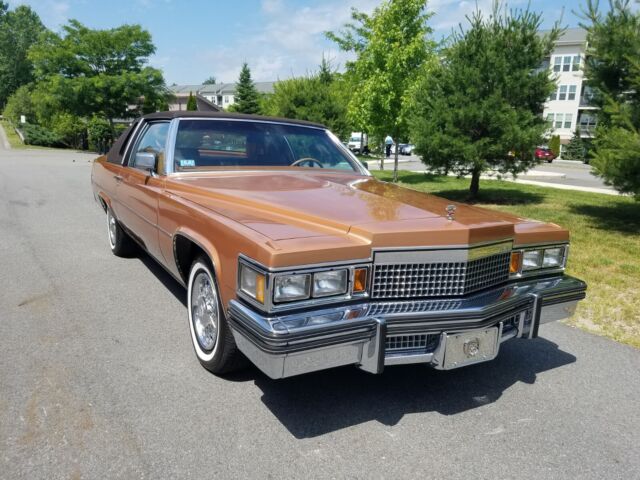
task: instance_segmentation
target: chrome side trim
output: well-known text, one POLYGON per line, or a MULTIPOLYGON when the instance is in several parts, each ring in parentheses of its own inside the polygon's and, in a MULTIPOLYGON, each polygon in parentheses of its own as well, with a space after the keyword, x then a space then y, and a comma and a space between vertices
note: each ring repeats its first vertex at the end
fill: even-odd
POLYGON ((131 148, 135 139, 137 141, 138 133, 142 125, 146 123, 145 120, 140 119, 134 130, 131 134, 129 138, 122 157, 121 165, 125 167, 128 163, 128 158, 131 148))
POLYGON ((175 118, 170 121, 170 125, 167 137, 166 149, 165 154, 165 170, 164 174, 168 175, 174 172, 175 150, 175 146, 177 134, 178 127, 180 118, 175 118))

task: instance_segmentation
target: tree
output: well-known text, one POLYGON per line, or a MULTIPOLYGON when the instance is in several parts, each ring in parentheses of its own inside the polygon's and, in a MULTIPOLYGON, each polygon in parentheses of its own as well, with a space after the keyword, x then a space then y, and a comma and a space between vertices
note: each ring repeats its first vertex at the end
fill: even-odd
POLYGON ((150 34, 138 25, 125 25, 107 30, 94 30, 86 27, 76 20, 72 20, 62 28, 63 34, 45 32, 30 50, 28 56, 34 65, 36 82, 34 98, 38 98, 40 118, 49 119, 58 111, 66 111, 80 117, 90 117, 95 114, 107 119, 113 127, 113 119, 130 117, 132 104, 139 112, 144 107, 149 110, 151 105, 160 105, 167 100, 162 72, 146 65, 149 56, 155 52, 150 34))
POLYGON ((4 107, 8 97, 21 86, 30 83, 33 79, 33 67, 31 62, 27 57, 28 50, 37 40, 40 34, 45 28, 37 15, 30 7, 22 5, 18 6, 13 11, 9 11, 6 3, 0 0, 0 108, 4 107))
POLYGON ((563 159, 572 160, 579 160, 584 161, 586 156, 586 148, 581 137, 581 133, 578 127, 570 141, 565 148, 563 155, 563 159))
POLYGON ((247 63, 244 62, 239 77, 234 100, 233 111, 249 114, 260 114, 260 101, 259 94, 251 77, 251 73, 247 63))
POLYGON ((352 23, 346 25, 343 31, 337 33, 327 32, 328 38, 336 42, 341 49, 356 53, 356 61, 346 62, 347 76, 352 83, 352 94, 348 109, 350 119, 356 127, 371 134, 380 140, 391 134, 396 143, 396 149, 393 180, 397 181, 399 141, 407 136, 408 127, 407 121, 411 106, 410 93, 414 87, 420 71, 434 59, 434 43, 428 39, 431 30, 426 23, 432 14, 426 13, 426 0, 384 0, 370 16, 354 9, 352 13, 352 23))
POLYGON ((28 122, 34 123, 36 119, 35 109, 32 100, 31 93, 27 85, 20 87, 9 97, 3 112, 4 116, 17 125, 20 121, 23 114, 28 122))
POLYGON ((582 24, 586 28, 589 48, 586 64, 586 73, 588 84, 594 91, 594 101, 602 108, 597 112, 598 124, 591 154, 593 158, 591 164, 598 175, 620 192, 633 194, 636 200, 640 200, 640 13, 633 9, 628 0, 610 0, 608 12, 603 16, 598 8, 598 3, 588 0, 585 15, 590 24, 582 24))
POLYGON ((189 111, 196 111, 197 109, 197 103, 195 98, 192 92, 190 92, 186 106, 186 110, 189 111))
POLYGON ((332 70, 329 63, 324 59, 318 72, 310 75, 277 82, 274 86, 274 93, 265 99, 263 109, 265 114, 275 116, 317 122, 325 125, 340 137, 348 135, 350 126, 347 119, 348 87, 343 77, 332 70))
POLYGON ((549 147, 552 152, 556 157, 560 156, 561 150, 561 141, 559 135, 553 135, 550 140, 549 145, 549 147))
POLYGON ((215 85, 216 83, 216 78, 213 76, 209 76, 203 83, 203 85, 215 85))
POLYGON ((412 120, 412 137, 423 162, 436 171, 453 172, 459 175, 471 175, 469 195, 472 200, 478 195, 480 175, 487 170, 516 174, 536 165, 531 151, 542 142, 549 125, 541 116, 545 100, 555 87, 547 69, 541 69, 540 65, 548 57, 559 34, 558 28, 554 27, 549 34, 540 35, 541 15, 526 10, 501 11, 501 4, 494 4, 493 13, 486 18, 478 11, 467 19, 468 25, 453 34, 452 41, 442 52, 442 62, 423 76, 421 83, 414 93, 414 114, 412 120))

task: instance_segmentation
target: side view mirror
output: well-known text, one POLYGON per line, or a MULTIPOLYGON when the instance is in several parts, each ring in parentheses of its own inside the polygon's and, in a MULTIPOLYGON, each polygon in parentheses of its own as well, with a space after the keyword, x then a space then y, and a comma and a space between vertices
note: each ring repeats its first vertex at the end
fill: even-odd
POLYGON ((368 169, 369 168, 368 163, 367 161, 362 161, 361 163, 363 164, 366 169, 368 169))
POLYGON ((151 171, 152 172, 156 170, 157 164, 157 154, 150 152, 136 152, 135 158, 134 167, 143 170, 151 171))

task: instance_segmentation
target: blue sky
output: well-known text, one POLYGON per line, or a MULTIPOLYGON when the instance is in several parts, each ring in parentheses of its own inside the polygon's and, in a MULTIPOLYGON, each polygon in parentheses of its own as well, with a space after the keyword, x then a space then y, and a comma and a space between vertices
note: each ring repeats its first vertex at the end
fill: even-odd
MULTIPOLYGON (((166 84, 200 83, 211 74, 223 82, 236 81, 243 60, 249 63, 255 80, 277 80, 305 73, 315 69, 324 54, 340 67, 348 57, 325 38, 323 32, 340 28, 349 19, 351 6, 369 12, 378 4, 379 0, 106 0, 9 0, 9 5, 28 4, 38 13, 49 28, 56 30, 69 19, 74 18, 92 28, 110 28, 125 23, 138 23, 151 32, 157 51, 149 63, 164 70, 166 84)), ((477 5, 486 12, 491 8, 492 0, 432 0, 427 4, 434 15, 430 22, 437 40, 452 31, 477 5)), ((563 15, 563 26, 577 26, 579 20, 573 12, 580 9, 583 0, 530 0, 531 9, 543 12, 546 28, 563 15)), ((507 5, 514 7, 526 6, 528 0, 510 0, 507 5)))

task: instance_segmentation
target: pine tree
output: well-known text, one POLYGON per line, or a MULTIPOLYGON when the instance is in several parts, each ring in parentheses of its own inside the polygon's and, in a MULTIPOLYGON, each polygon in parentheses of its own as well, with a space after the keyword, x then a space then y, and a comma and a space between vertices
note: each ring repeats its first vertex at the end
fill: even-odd
POLYGON ((259 94, 252 79, 250 70, 246 62, 243 65, 240 73, 235 96, 235 101, 233 110, 237 112, 249 114, 260 114, 260 109, 259 94))
POLYGON ((598 1, 588 0, 585 15, 590 24, 582 25, 587 29, 589 49, 586 62, 586 77, 595 94, 595 103, 603 108, 597 111, 598 125, 592 149, 588 154, 594 158, 590 161, 596 173, 604 179, 606 183, 614 186, 619 192, 632 194, 640 202, 640 65, 638 53, 640 49, 640 14, 629 0, 610 0, 608 9, 603 12, 598 10, 598 1))
POLYGON ((563 154, 563 158, 569 160, 579 160, 584 161, 585 157, 585 147, 582 140, 580 130, 576 128, 574 135, 569 142, 565 148, 563 154))
POLYGON ((559 135, 553 135, 549 143, 549 147, 556 157, 560 155, 561 151, 561 143, 559 135))
POLYGON ((195 98, 192 92, 190 92, 186 107, 187 112, 188 111, 196 111, 197 109, 197 103, 195 98))
POLYGON ((506 9, 502 3, 495 2, 493 12, 487 18, 479 11, 468 17, 466 25, 453 35, 451 44, 442 53, 444 59, 431 65, 420 83, 414 90, 414 103, 412 107, 411 137, 416 146, 416 151, 432 170, 471 176, 469 194, 470 200, 477 196, 481 174, 487 170, 494 170, 502 174, 517 174, 535 166, 535 161, 530 152, 543 141, 548 125, 541 115, 546 98, 555 86, 547 70, 538 68, 551 52, 559 33, 558 27, 545 35, 538 35, 543 16, 528 9, 506 9))

